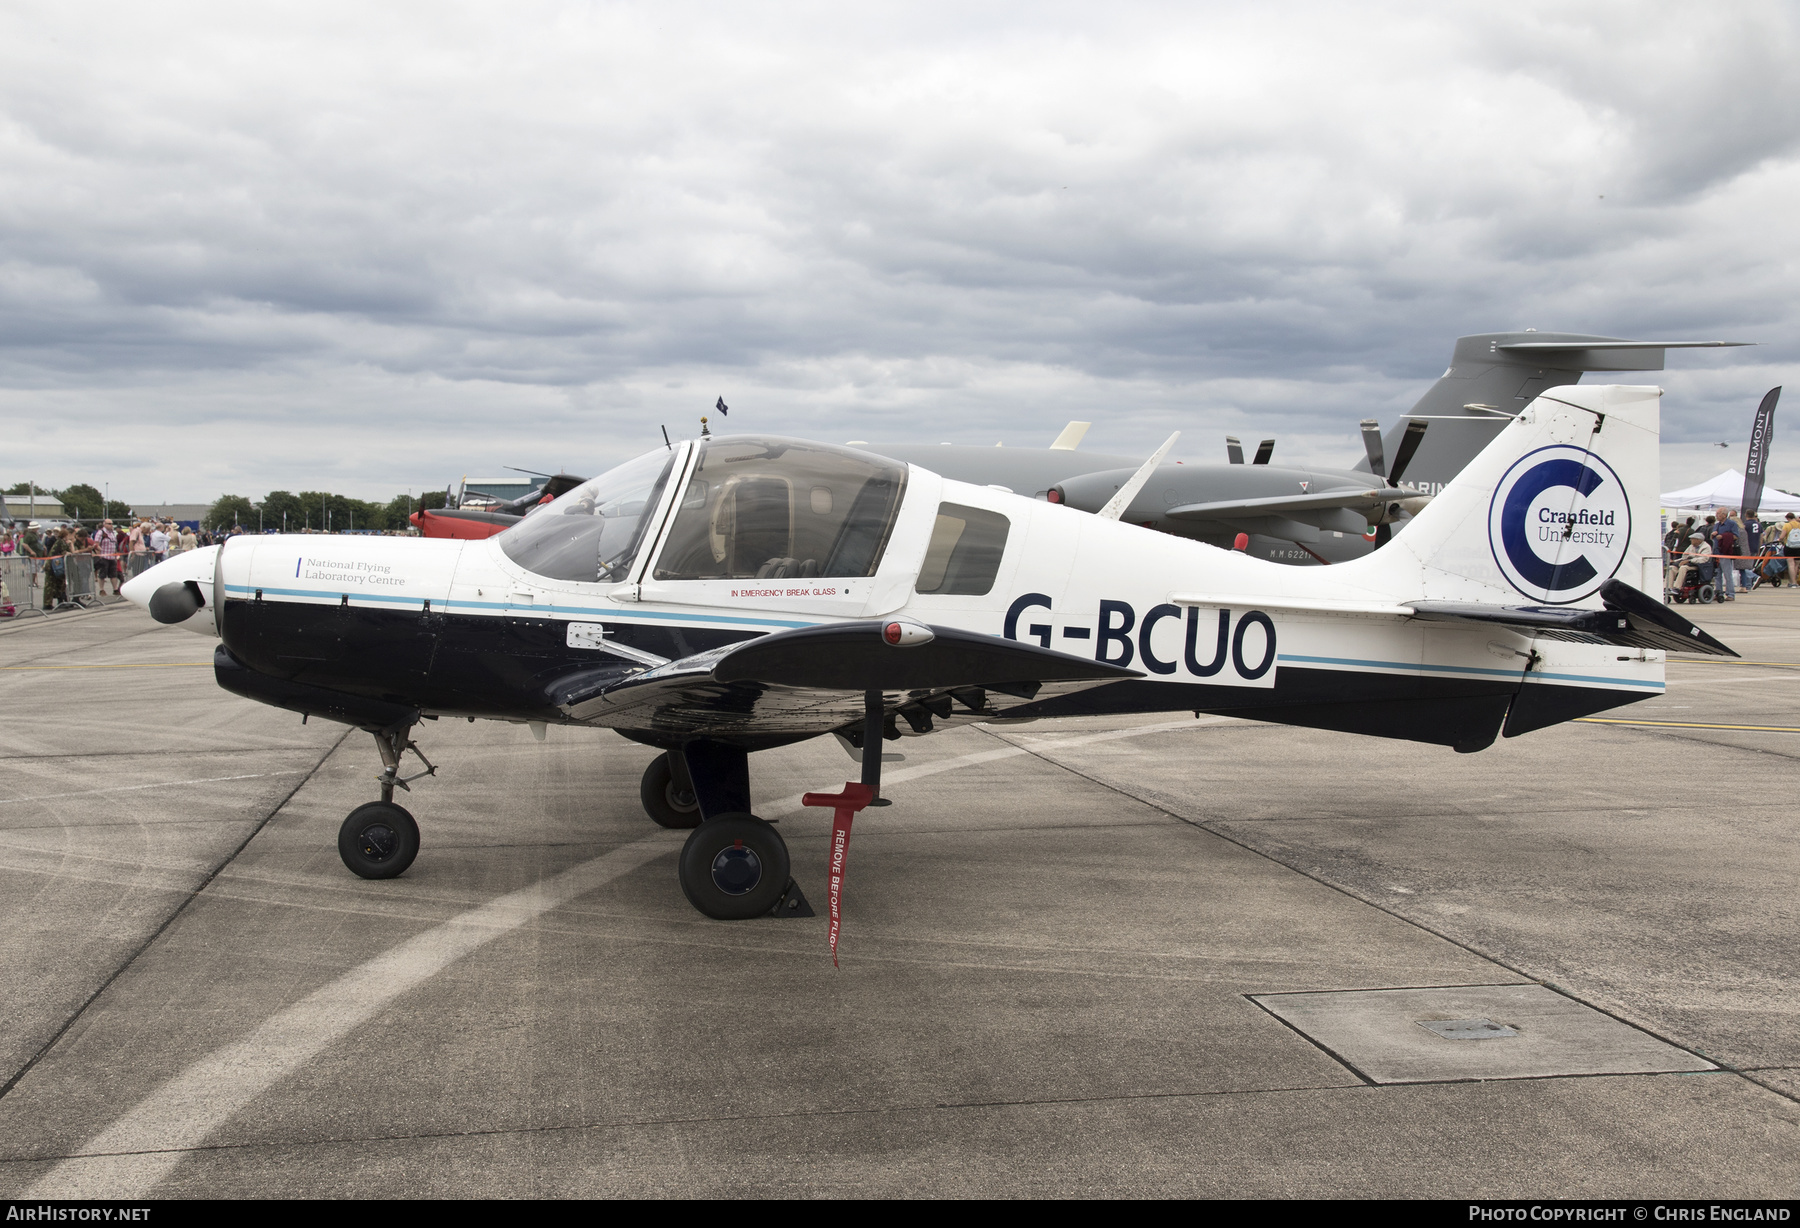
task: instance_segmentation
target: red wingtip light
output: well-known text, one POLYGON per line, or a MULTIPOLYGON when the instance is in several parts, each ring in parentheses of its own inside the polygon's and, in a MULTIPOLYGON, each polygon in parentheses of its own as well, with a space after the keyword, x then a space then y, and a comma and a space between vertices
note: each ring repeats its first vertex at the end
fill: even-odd
POLYGON ((1243 552, 1247 550, 1249 538, 1247 533, 1240 532, 1236 535, 1233 546, 1233 550, 1239 552, 1243 552))
POLYGON ((881 625, 881 636, 888 645, 896 647, 914 647, 932 642, 935 637, 930 627, 910 620, 894 620, 881 625))
POLYGON ((1047 491, 1045 497, 1047 502, 1057 504, 1062 502, 1062 494, 1059 489, 1053 487, 1047 491))

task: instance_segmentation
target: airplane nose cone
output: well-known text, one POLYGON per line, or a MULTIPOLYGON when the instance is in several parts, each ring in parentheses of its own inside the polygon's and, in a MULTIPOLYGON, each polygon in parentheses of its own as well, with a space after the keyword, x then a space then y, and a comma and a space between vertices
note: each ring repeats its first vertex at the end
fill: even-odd
MULTIPOLYGON (((165 601, 153 606, 152 602, 159 590, 171 585, 184 589, 190 581, 195 585, 204 605, 210 605, 214 570, 220 547, 213 546, 182 553, 150 568, 127 582, 121 589, 121 594, 134 604, 151 611, 153 615, 170 613, 169 603, 165 601)), ((200 607, 191 611, 190 617, 201 617, 210 623, 210 613, 202 615, 200 607)))

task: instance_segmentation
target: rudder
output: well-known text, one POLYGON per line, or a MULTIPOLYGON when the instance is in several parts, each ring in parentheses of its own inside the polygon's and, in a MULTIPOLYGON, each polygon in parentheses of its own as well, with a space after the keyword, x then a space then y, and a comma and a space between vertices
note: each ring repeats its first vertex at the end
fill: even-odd
POLYGON ((1536 604, 1599 607, 1599 586, 1614 577, 1651 593, 1660 592, 1659 493, 1660 388, 1623 385, 1566 385, 1544 391, 1384 548, 1362 561, 1341 566, 1360 572, 1359 580, 1398 596, 1517 604, 1521 596, 1536 604))

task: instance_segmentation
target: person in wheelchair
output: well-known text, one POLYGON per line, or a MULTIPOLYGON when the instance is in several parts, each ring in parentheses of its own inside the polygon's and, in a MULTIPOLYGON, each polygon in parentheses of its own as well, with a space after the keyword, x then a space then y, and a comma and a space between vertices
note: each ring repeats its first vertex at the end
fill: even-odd
POLYGON ((1690 534, 1688 546, 1670 568, 1666 586, 1675 601, 1691 600, 1696 591, 1710 584, 1715 565, 1712 560, 1710 547, 1701 533, 1690 534), (1690 587, 1689 582, 1690 576, 1695 577, 1695 583, 1690 587))

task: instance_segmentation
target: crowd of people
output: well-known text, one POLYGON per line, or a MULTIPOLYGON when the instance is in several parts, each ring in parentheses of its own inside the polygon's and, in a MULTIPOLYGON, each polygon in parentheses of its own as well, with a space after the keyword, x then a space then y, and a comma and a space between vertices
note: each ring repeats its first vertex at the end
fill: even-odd
POLYGON ((68 582, 73 560, 86 556, 92 559, 95 596, 105 595, 108 584, 116 597, 127 579, 173 555, 220 542, 242 530, 215 532, 142 516, 121 530, 109 517, 92 530, 80 525, 41 527, 35 523, 0 529, 0 559, 38 560, 33 570, 41 574, 43 608, 48 611, 69 600, 68 582))
POLYGON ((1721 507, 1698 524, 1694 515, 1671 523, 1663 542, 1667 567, 1665 581, 1669 594, 1682 592, 1691 581, 1713 585, 1717 601, 1733 601, 1740 586, 1746 591, 1763 584, 1777 585, 1786 579, 1791 588, 1800 589, 1800 517, 1789 511, 1783 520, 1759 519, 1755 514, 1738 519, 1733 509, 1721 507))
MULTIPOLYGON (((116 597, 126 579, 175 554, 220 543, 245 531, 239 527, 215 531, 142 516, 122 530, 108 517, 93 531, 75 524, 42 529, 35 523, 0 527, 0 558, 40 560, 45 611, 67 601, 69 561, 74 556, 92 556, 96 593, 104 596, 108 583, 116 597)), ((1800 517, 1790 511, 1782 521, 1735 517, 1733 509, 1720 507, 1698 524, 1695 516, 1672 521, 1664 539, 1665 583, 1670 594, 1682 590, 1691 578, 1714 586, 1718 601, 1734 601, 1739 587, 1747 591, 1761 584, 1778 585, 1783 579, 1800 591, 1800 517)))

